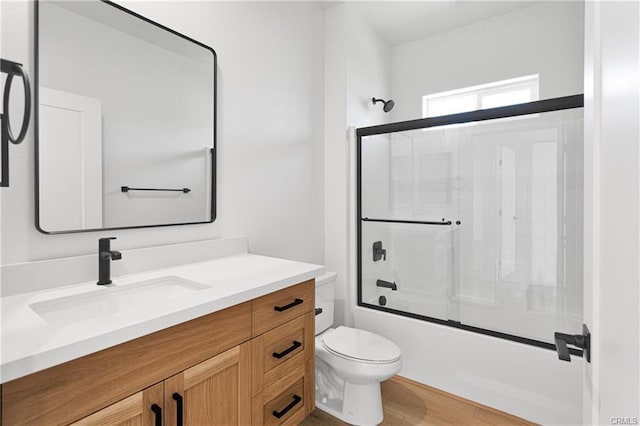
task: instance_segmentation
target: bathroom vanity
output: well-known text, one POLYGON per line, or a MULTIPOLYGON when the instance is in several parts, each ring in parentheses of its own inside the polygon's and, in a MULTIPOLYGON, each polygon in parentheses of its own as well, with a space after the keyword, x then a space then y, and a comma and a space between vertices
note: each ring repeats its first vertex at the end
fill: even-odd
POLYGON ((314 318, 315 274, 323 269, 319 266, 247 254, 152 271, 113 281, 122 285, 109 288, 88 284, 3 298, 3 317, 17 322, 3 326, 4 356, 2 362, 2 424, 6 426, 23 424, 134 425, 266 425, 297 424, 314 409, 314 318), (95 305, 96 317, 70 323, 65 315, 75 315, 73 301, 80 297, 90 306, 96 293, 105 297, 130 285, 127 294, 134 296, 134 289, 163 282, 159 277, 175 277, 204 285, 200 290, 170 298, 173 302, 158 308, 140 305, 137 313, 124 308, 105 314, 95 305), (52 362, 57 364, 26 374, 52 362), (77 335, 80 329, 86 330, 84 336, 77 335))

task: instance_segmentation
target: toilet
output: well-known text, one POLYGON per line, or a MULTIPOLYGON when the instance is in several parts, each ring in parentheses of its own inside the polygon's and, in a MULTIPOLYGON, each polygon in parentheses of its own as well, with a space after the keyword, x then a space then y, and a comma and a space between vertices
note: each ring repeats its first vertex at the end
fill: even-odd
POLYGON ((341 326, 333 329, 334 313, 334 295, 336 272, 328 272, 316 278, 315 356, 316 360, 316 407, 341 420, 354 425, 376 425, 382 423, 383 417, 380 383, 398 373, 402 365, 400 348, 393 342, 374 333, 359 329, 341 326))

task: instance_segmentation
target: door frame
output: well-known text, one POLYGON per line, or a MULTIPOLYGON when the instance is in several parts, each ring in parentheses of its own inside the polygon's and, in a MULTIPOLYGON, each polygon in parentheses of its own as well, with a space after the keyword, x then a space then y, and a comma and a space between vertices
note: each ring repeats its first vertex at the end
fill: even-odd
POLYGON ((583 386, 583 424, 637 424, 640 420, 640 246, 640 26, 640 5, 636 2, 612 2, 586 1, 585 6, 585 160, 584 174, 585 192, 584 217, 584 289, 583 312, 584 322, 591 331, 591 363, 584 363, 583 386))
MULTIPOLYGON (((82 208, 82 222, 77 228, 98 228, 103 226, 103 215, 102 158, 103 152, 102 145, 102 104, 100 99, 80 95, 68 92, 40 86, 38 106, 40 116, 43 116, 42 106, 79 113, 82 118, 80 131, 82 140, 81 156, 82 160, 80 166, 83 179, 81 192, 82 208)), ((45 192, 42 187, 47 180, 44 176, 39 185, 38 200, 40 211, 44 206, 41 199, 45 192)), ((42 174, 42 168, 47 156, 40 155, 39 169, 37 173, 42 174)), ((47 227, 44 212, 40 212, 40 226, 47 227)), ((41 143, 38 149, 42 149, 45 144, 41 143)), ((56 181, 52 178, 50 183, 56 181)))

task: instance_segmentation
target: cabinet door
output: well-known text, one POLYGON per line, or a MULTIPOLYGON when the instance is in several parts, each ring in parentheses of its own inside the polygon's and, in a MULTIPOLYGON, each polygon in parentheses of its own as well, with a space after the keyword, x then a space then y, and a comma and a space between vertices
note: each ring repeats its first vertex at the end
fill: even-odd
POLYGON ((155 385, 113 404, 82 419, 72 424, 74 426, 162 426, 163 393, 163 383, 159 383, 155 385))
POLYGON ((251 372, 250 343, 246 342, 208 360, 194 366, 177 375, 165 380, 165 403, 166 409, 165 426, 184 426, 247 425, 251 424, 251 372))

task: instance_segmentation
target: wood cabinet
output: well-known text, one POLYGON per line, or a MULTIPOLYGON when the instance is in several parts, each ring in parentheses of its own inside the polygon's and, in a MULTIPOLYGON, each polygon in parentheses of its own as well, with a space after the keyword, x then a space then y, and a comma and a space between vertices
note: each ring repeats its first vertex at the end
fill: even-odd
POLYGON ((246 342, 166 380, 165 389, 166 425, 196 426, 201 425, 251 425, 251 364, 250 343, 246 342))
POLYGON ((280 425, 297 424, 314 409, 314 304, 315 282, 310 280, 305 282, 239 305, 174 326, 7 383, 2 385, 1 424, 5 426, 22 425, 138 425, 153 426, 280 425))
POLYGON ((162 419, 163 389, 162 383, 159 383, 107 407, 72 424, 74 426, 100 426, 104 425, 119 426, 132 426, 155 425, 162 419))

